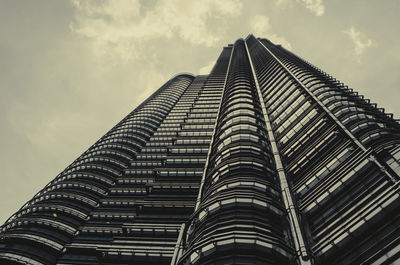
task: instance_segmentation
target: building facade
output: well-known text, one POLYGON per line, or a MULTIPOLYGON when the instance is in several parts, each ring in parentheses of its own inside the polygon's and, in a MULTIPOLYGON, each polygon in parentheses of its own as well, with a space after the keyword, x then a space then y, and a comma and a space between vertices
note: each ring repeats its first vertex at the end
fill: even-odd
POLYGON ((173 264, 400 264, 400 206, 399 191, 400 169, 400 125, 393 117, 334 78, 279 45, 250 35, 224 48, 209 75, 180 74, 172 78, 85 152, 5 222, 0 231, 0 264, 86 264, 173 264))

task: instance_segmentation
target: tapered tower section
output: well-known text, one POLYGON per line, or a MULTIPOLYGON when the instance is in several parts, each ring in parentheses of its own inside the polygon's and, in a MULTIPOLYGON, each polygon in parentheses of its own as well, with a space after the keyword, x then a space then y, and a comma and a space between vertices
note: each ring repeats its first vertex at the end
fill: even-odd
MULTIPOLYGON (((169 81, 119 123, 77 159, 11 217, 6 222, 1 228, 0 241, 0 264, 55 264, 69 243, 79 234, 81 226, 93 219, 101 204, 112 192, 114 187, 134 157, 148 141, 172 109, 193 80, 193 75, 178 75, 169 81)), ((109 211, 106 215, 112 215, 109 211)))
POLYGON ((216 264, 245 263, 250 260, 264 264, 288 264, 294 253, 290 245, 288 225, 285 216, 285 210, 280 191, 276 168, 256 87, 253 79, 244 41, 239 39, 233 47, 226 79, 224 92, 213 137, 212 147, 208 157, 207 166, 205 170, 203 184, 199 192, 199 204, 188 225, 182 244, 187 248, 181 258, 181 264, 216 264))

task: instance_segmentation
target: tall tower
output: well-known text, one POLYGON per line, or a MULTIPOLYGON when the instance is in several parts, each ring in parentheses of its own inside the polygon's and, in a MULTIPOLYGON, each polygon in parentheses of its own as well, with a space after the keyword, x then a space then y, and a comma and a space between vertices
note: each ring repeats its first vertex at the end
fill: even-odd
POLYGON ((400 261, 400 201, 399 197, 400 153, 400 125, 388 114, 329 75, 280 46, 251 35, 224 48, 210 74, 202 76, 183 74, 173 77, 77 159, 1 226, 0 239, 0 264, 86 264, 173 264, 390 264, 400 261))

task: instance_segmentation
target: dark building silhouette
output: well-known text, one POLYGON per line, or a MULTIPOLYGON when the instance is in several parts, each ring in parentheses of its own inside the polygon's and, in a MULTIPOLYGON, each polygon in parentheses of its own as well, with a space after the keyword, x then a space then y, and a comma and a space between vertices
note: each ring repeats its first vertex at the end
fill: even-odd
POLYGON ((250 36, 224 48, 210 74, 198 76, 180 74, 170 80, 93 145, 5 222, 0 231, 0 264, 86 264, 319 264, 400 264, 400 202, 399 198, 400 152, 400 125, 392 116, 332 77, 279 45, 250 36))

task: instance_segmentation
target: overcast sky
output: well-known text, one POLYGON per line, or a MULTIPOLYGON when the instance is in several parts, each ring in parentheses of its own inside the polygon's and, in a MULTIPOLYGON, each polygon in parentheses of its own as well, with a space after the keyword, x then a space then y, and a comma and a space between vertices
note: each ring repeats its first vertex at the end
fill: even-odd
POLYGON ((0 224, 20 207, 107 131, 149 95, 171 77, 180 72, 207 73, 213 65, 223 46, 251 33, 280 44, 352 87, 399 118, 400 110, 400 45, 399 24, 400 0, 235 0, 207 0, 203 1, 175 0, 58 0, 0 0, 0 174, 0 224))

